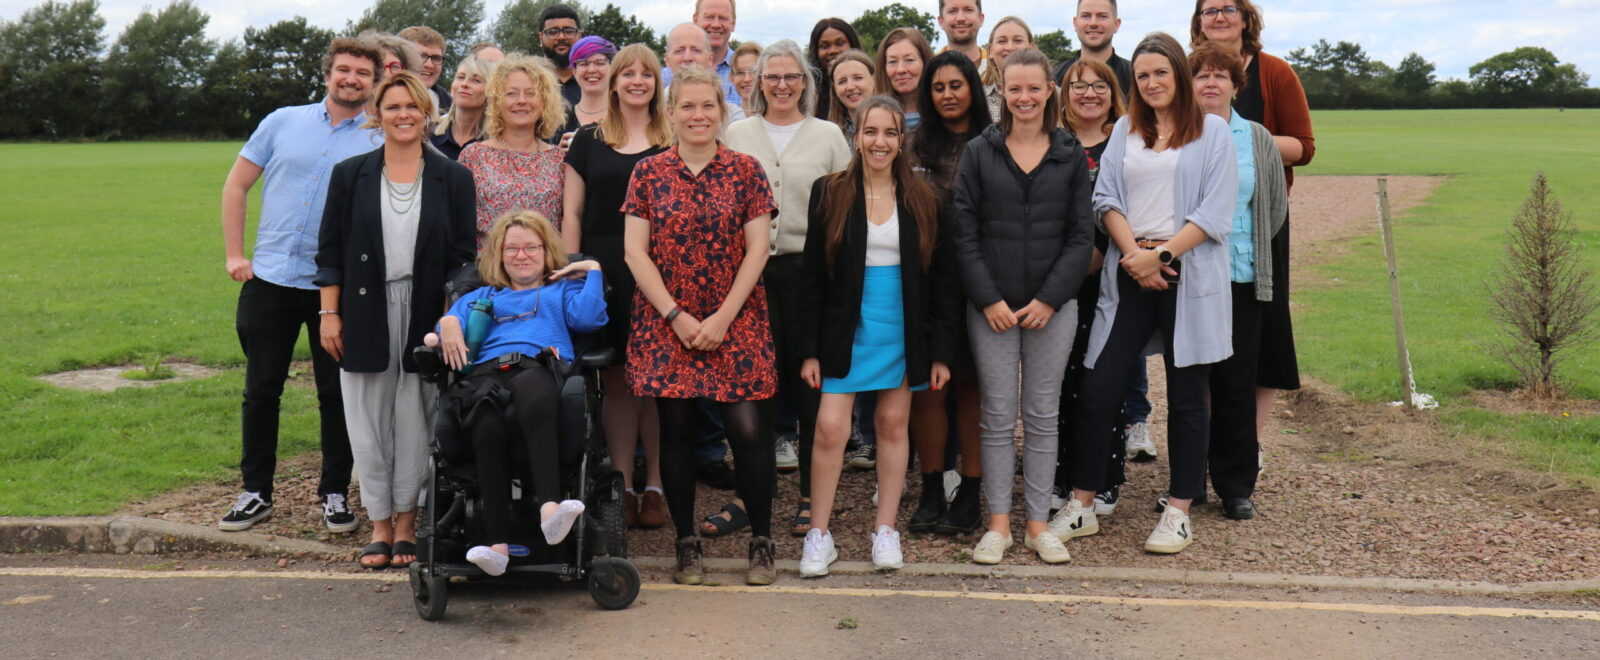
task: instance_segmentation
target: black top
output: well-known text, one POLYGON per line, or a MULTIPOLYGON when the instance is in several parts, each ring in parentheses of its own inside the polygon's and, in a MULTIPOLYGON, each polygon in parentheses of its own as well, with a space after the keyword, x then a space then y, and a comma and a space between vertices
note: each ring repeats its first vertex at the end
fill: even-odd
POLYGON ((453 136, 453 131, 448 130, 442 135, 436 135, 430 136, 430 141, 435 148, 441 153, 452 160, 459 160, 460 153, 464 150, 465 147, 484 139, 480 137, 476 137, 465 144, 458 144, 453 136))
MULTIPOLYGON (((1092 146, 1085 147, 1086 156, 1089 168, 1089 177, 1091 191, 1097 179, 1100 161, 1109 141, 1109 135, 1106 139, 1092 146)), ((1104 254, 1109 242, 1107 234, 1099 228, 1099 224, 1095 223, 1096 229, 1095 233, 1094 246, 1104 254)), ((1097 277, 1099 272, 1090 274, 1097 277)))
MULTIPOLYGON (((1107 62, 1116 77, 1123 94, 1124 103, 1129 100, 1133 91, 1133 75, 1131 61, 1116 54, 1113 48, 1112 56, 1107 62)), ((1054 76, 1058 82, 1058 86, 1064 86, 1064 79, 1067 68, 1081 57, 1081 49, 1071 57, 1059 63, 1054 72, 1054 76)))
POLYGON ((610 236, 620 238, 624 232, 624 215, 621 210, 635 165, 642 159, 665 152, 666 148, 653 146, 637 153, 625 154, 618 152, 597 135, 599 125, 587 125, 578 130, 568 149, 565 160, 583 180, 585 185, 585 197, 581 225, 582 237, 610 236))
POLYGON ((388 367, 390 350, 400 350, 403 371, 416 372, 411 352, 432 329, 445 309, 445 284, 448 276, 475 259, 476 221, 476 194, 472 171, 432 150, 424 148, 420 208, 413 263, 412 313, 404 347, 390 347, 386 306, 385 258, 382 231, 382 204, 386 203, 381 173, 384 147, 336 164, 329 178, 329 189, 319 236, 315 282, 320 287, 341 285, 339 309, 343 325, 345 355, 339 366, 351 373, 380 373, 388 367))
MULTIPOLYGON (((853 341, 860 319, 866 265, 867 229, 866 195, 860 188, 847 220, 841 244, 836 248, 832 268, 828 267, 826 253, 827 233, 826 184, 833 174, 814 181, 810 196, 807 234, 799 286, 797 355, 803 358, 818 358, 823 376, 840 379, 850 374, 853 341)), ((922 268, 919 225, 904 204, 897 187, 899 239, 907 382, 915 385, 929 382, 932 361, 951 365, 956 356, 961 297, 955 288, 950 238, 942 229, 950 224, 941 221, 930 268, 922 268)))
POLYGON ((437 82, 430 88, 438 98, 438 106, 435 111, 442 116, 447 111, 453 106, 453 101, 449 89, 441 83, 437 82))
POLYGON ((577 105, 580 101, 582 92, 574 72, 574 76, 562 84, 562 95, 569 108, 577 105))
POLYGON ((1030 176, 1023 173, 1005 145, 1006 134, 995 124, 969 143, 958 169, 955 198, 955 242, 966 294, 978 310, 1003 300, 1015 310, 1036 299, 1058 309, 1076 295, 1090 261, 1094 225, 1091 208, 1092 187, 1083 149, 1069 131, 1059 128, 1050 133, 1050 147, 1030 176))
POLYGON ((1264 115, 1264 98, 1261 93, 1262 88, 1261 84, 1259 66, 1259 58, 1253 56, 1245 70, 1245 84, 1238 92, 1233 106, 1240 116, 1249 121, 1261 123, 1264 115))

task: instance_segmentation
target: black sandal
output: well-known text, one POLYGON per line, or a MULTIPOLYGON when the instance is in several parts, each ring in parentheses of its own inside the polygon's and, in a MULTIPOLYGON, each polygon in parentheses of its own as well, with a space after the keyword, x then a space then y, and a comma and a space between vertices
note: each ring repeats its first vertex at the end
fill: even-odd
POLYGON ((710 515, 703 519, 703 524, 699 530, 700 535, 707 538, 718 538, 735 533, 749 526, 749 520, 746 511, 732 502, 728 502, 719 513, 710 515), (704 525, 710 525, 714 530, 708 532, 704 525), (723 518, 720 514, 725 512, 729 514, 729 518, 723 518))
POLYGON ((361 566, 370 570, 382 570, 390 567, 390 560, 393 554, 392 546, 389 543, 378 541, 370 543, 362 548, 358 561, 361 566), (380 564, 371 564, 361 561, 369 556, 381 556, 385 558, 384 562, 380 564))
POLYGON ((395 568, 408 568, 411 562, 400 563, 392 560, 393 556, 409 555, 415 558, 417 555, 417 549, 415 544, 410 541, 398 541, 393 544, 390 567, 395 568))
POLYGON ((804 537, 811 530, 811 515, 810 517, 811 503, 808 501, 799 501, 791 532, 794 537, 804 537))

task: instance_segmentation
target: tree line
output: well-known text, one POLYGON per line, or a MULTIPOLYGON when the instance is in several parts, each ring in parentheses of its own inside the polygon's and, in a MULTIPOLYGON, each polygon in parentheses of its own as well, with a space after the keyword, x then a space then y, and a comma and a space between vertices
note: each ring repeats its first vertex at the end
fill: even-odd
MULTIPOLYGON (((108 45, 97 0, 48 0, 11 21, 0 22, 0 108, 0 139, 128 139, 182 136, 212 138, 247 136, 264 115, 281 106, 311 103, 322 96, 321 58, 327 43, 337 34, 355 34, 367 29, 395 32, 412 25, 428 25, 445 36, 447 70, 479 40, 493 41, 508 51, 539 52, 537 16, 555 0, 516 0, 486 23, 483 0, 378 0, 340 31, 319 27, 298 16, 263 27, 248 27, 240 37, 219 43, 204 34, 210 18, 190 0, 174 0, 161 10, 146 9, 108 45)), ((1589 76, 1540 47, 1525 47, 1496 55, 1471 67, 1471 81, 1436 81, 1433 64, 1414 52, 1394 67, 1368 57, 1357 43, 1324 41, 1289 53, 1287 58, 1300 75, 1313 108, 1412 108, 1545 106, 1600 107, 1600 90, 1587 87, 1589 76)), ((665 38, 609 2, 598 12, 576 1, 565 1, 581 15, 584 33, 601 35, 616 44, 647 43, 662 51, 665 38)), ((932 41, 937 37, 934 15, 897 2, 864 12, 852 22, 869 52, 890 29, 913 26, 932 41)), ((1058 30, 1034 35, 1037 46, 1055 61, 1071 53, 1072 40, 1058 30)))

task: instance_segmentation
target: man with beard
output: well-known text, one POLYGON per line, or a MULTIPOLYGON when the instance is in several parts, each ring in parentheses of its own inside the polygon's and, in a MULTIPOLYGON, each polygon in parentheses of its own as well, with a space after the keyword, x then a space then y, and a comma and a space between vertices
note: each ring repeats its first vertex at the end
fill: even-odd
POLYGON ((1116 0, 1079 0, 1073 24, 1082 48, 1076 55, 1059 63, 1054 73, 1059 86, 1068 67, 1082 57, 1104 62, 1113 70, 1125 99, 1130 98, 1133 87, 1133 76, 1131 62, 1113 52, 1112 39, 1122 24, 1117 12, 1116 0))
POLYGON ((319 492, 325 526, 337 533, 353 531, 358 524, 346 501, 353 463, 346 427, 337 364, 318 342, 321 315, 335 312, 320 309, 319 289, 312 281, 329 175, 335 163, 372 150, 383 141, 373 129, 366 128, 365 111, 382 68, 383 56, 374 44, 354 38, 334 38, 322 60, 327 94, 323 102, 280 108, 264 118, 241 151, 228 176, 222 192, 222 217, 227 275, 242 285, 236 311, 236 330, 247 361, 242 411, 242 492, 219 524, 222 531, 242 531, 273 515, 272 490, 278 440, 280 399, 302 325, 307 328, 319 402, 322 458, 319 492), (253 257, 245 257, 246 202, 251 188, 264 176, 262 207, 253 257))
POLYGON ((555 66, 557 76, 562 85, 562 96, 570 106, 576 106, 581 97, 581 90, 571 67, 569 59, 571 48, 582 35, 579 23, 579 16, 573 8, 565 4, 557 3, 549 6, 542 12, 538 23, 540 27, 539 40, 545 55, 555 66))
POLYGON ((939 7, 938 24, 946 35, 948 44, 938 52, 954 50, 965 55, 978 67, 981 76, 988 65, 988 53, 977 41, 979 32, 984 22, 981 4, 981 0, 940 0, 939 7))
POLYGON ((435 30, 426 26, 412 26, 401 31, 397 35, 416 44, 421 55, 421 65, 417 73, 419 78, 428 91, 438 114, 442 115, 452 106, 452 98, 447 86, 440 84, 439 80, 443 70, 445 43, 443 36, 435 30))

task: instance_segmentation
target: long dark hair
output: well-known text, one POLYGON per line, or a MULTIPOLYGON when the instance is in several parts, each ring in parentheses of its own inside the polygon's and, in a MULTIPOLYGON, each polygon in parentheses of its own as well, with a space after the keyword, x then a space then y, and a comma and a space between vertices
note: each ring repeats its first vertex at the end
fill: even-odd
POLYGON ((808 45, 807 55, 811 65, 818 75, 823 76, 828 75, 830 67, 824 66, 819 57, 819 43, 823 33, 828 29, 835 29, 844 34, 849 44, 849 49, 861 50, 861 39, 851 24, 840 18, 834 17, 828 17, 818 21, 812 30, 808 45))
MULTIPOLYGON (((900 192, 900 202, 909 212, 918 229, 921 267, 925 272, 930 267, 937 238, 940 203, 938 195, 924 179, 913 172, 910 157, 902 147, 892 163, 892 175, 900 192)), ((825 216, 826 258, 828 270, 832 272, 838 246, 843 242, 845 227, 856 202, 865 177, 861 151, 858 145, 849 164, 843 171, 831 175, 825 182, 824 212, 825 216)), ((867 99, 858 109, 857 131, 862 130, 872 109, 889 110, 899 128, 903 146, 906 139, 904 112, 898 102, 890 96, 880 94, 867 99)))
POLYGON ((916 131, 913 147, 919 165, 928 170, 935 181, 943 181, 944 172, 939 171, 943 164, 943 157, 962 148, 970 135, 977 134, 993 123, 983 92, 984 86, 976 66, 966 55, 953 50, 949 50, 934 57, 924 68, 917 94, 919 107, 923 118, 916 131), (960 72, 970 91, 970 102, 967 112, 968 132, 965 136, 953 133, 945 125, 933 99, 932 80, 938 71, 947 67, 954 67, 960 72))
MULTIPOLYGON (((1187 58, 1178 42, 1171 36, 1162 32, 1154 32, 1144 38, 1134 50, 1130 60, 1135 61, 1143 54, 1156 54, 1168 60, 1174 79, 1173 98, 1169 107, 1173 124, 1167 147, 1181 147, 1201 138, 1204 128, 1204 113, 1196 99, 1192 74, 1189 69, 1187 58)), ((1135 75, 1135 92, 1130 100, 1128 111, 1131 129, 1142 137, 1146 148, 1153 149, 1158 136, 1156 112, 1143 98, 1135 75)))

